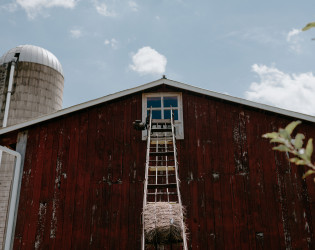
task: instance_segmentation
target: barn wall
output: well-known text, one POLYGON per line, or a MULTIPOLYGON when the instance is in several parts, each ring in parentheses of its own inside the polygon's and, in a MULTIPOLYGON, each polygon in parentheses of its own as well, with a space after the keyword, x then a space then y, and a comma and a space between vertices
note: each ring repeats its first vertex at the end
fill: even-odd
MULTIPOLYGON (((315 197, 315 184, 311 178, 306 181, 301 180, 305 168, 290 165, 286 158, 285 154, 272 151, 271 146, 267 140, 260 137, 264 133, 278 130, 279 127, 284 127, 293 119, 271 113, 202 96, 189 93, 183 93, 185 141, 178 141, 181 184, 183 202, 187 207, 191 243, 194 249, 255 249, 314 249, 315 197)), ((315 129, 313 124, 305 122, 297 129, 308 136, 315 138, 315 129)))
MULTIPOLYGON (((315 185, 310 179, 306 181, 302 180, 303 169, 289 166, 284 154, 273 152, 267 140, 261 138, 262 134, 286 125, 291 119, 278 115, 183 91, 183 106, 185 139, 178 142, 179 167, 183 202, 187 210, 187 221, 189 233, 189 246, 193 249, 310 249, 314 248, 315 202, 315 185)), ((21 193, 15 237, 14 249, 101 249, 140 249, 141 229, 141 216, 146 142, 141 141, 141 133, 130 128, 133 120, 141 118, 141 93, 93 107, 50 121, 28 128, 28 138, 21 193)), ((315 139, 315 129, 313 124, 305 122, 299 129, 315 139)), ((164 86, 154 91, 175 91, 164 86)))

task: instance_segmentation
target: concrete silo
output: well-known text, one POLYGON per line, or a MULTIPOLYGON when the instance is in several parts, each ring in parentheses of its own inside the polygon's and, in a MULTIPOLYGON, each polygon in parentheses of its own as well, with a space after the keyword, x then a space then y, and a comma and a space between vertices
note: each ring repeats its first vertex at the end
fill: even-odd
MULTIPOLYGON (((21 45, 10 50, 0 58, 0 127, 4 127, 12 125, 46 114, 54 112, 62 108, 62 101, 64 82, 62 67, 57 58, 50 52, 42 48, 31 45, 21 45)), ((4 239, 10 194, 10 190, 12 183, 14 160, 11 156, 1 152, 0 181, 0 250, 2 249, 4 239)))
POLYGON ((13 64, 15 63, 13 79, 13 87, 12 92, 7 126, 9 126, 42 115, 61 109, 62 105, 62 100, 64 81, 63 73, 61 65, 57 58, 50 52, 42 48, 31 45, 22 45, 10 50, 0 58, 0 65, 3 77, 5 75, 7 76, 2 78, 0 84, 1 104, 0 123, 3 119, 9 81, 9 74, 13 64))

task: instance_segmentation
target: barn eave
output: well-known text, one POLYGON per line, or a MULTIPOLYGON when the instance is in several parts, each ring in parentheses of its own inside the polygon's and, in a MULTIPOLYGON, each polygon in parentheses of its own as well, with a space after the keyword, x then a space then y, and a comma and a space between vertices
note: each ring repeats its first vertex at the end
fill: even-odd
POLYGON ((0 135, 5 134, 10 132, 28 127, 35 124, 56 118, 81 110, 106 102, 129 95, 159 86, 164 84, 175 88, 182 89, 186 91, 190 91, 195 93, 204 95, 239 104, 254 108, 256 108, 267 111, 295 118, 311 122, 315 122, 315 117, 308 115, 263 104, 232 96, 204 89, 183 83, 176 81, 162 78, 155 81, 132 88, 128 89, 96 99, 76 105, 70 107, 65 109, 24 122, 15 125, 0 129, 0 135))

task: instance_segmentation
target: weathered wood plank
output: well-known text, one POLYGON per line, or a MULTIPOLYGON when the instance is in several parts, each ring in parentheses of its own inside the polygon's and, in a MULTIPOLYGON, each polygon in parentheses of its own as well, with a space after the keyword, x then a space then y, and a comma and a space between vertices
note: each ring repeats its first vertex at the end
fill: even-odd
POLYGON ((45 166, 44 170, 47 176, 43 176, 41 197, 40 199, 42 203, 47 202, 46 211, 46 219, 44 225, 45 230, 44 231, 44 238, 42 244, 42 249, 49 249, 50 243, 55 240, 51 237, 51 231, 53 208, 53 204, 54 190, 56 171, 55 173, 55 168, 57 160, 57 156, 59 140, 59 137, 57 136, 60 123, 56 122, 52 122, 54 123, 49 124, 47 132, 46 153, 44 158, 45 166))
POLYGON ((84 199, 86 201, 84 205, 84 213, 88 215, 83 218, 83 226, 82 231, 80 237, 83 237, 84 241, 82 242, 85 247, 88 247, 93 241, 93 224, 95 220, 93 210, 95 209, 96 201, 92 198, 96 198, 94 195, 96 191, 95 188, 95 184, 94 180, 95 176, 94 169, 95 171, 94 161, 96 150, 96 146, 95 140, 97 132, 97 115, 98 117, 97 108, 89 110, 89 115, 88 119, 89 119, 88 127, 87 148, 86 163, 84 167, 86 172, 85 178, 85 182, 84 199))
POLYGON ((58 133, 59 141, 58 145, 57 160, 55 170, 55 180, 54 186, 52 214, 51 223, 51 238, 53 239, 53 243, 50 247, 53 249, 61 249, 62 247, 63 227, 63 223, 65 215, 64 211, 67 204, 65 203, 67 187, 67 180, 66 176, 68 168, 69 160, 70 137, 71 123, 71 115, 65 119, 63 121, 60 125, 58 133))
POLYGON ((24 167, 22 180, 19 210, 18 214, 15 238, 18 238, 17 243, 15 240, 16 247, 22 249, 28 244, 30 245, 28 238, 28 232, 31 225, 29 221, 29 214, 33 212, 32 209, 32 202, 34 179, 34 174, 36 167, 36 156, 38 148, 39 140, 40 136, 39 135, 40 130, 38 127, 29 132, 28 137, 28 143, 27 147, 24 167))
POLYGON ((82 235, 83 231, 83 216, 85 213, 85 208, 87 201, 84 196, 84 193, 87 187, 85 180, 85 176, 88 175, 86 169, 86 164, 87 158, 86 160, 87 153, 88 147, 87 149, 88 127, 89 121, 88 116, 88 112, 85 112, 80 115, 79 139, 78 158, 76 183, 75 194, 75 205, 74 203, 75 208, 73 218, 72 235, 71 244, 71 248, 77 249, 83 246, 86 240, 82 235))
POLYGON ((62 234, 61 245, 63 249, 71 249, 71 242, 73 231, 73 222, 75 206, 75 196, 76 180, 78 163, 79 139, 79 132, 80 122, 78 116, 74 116, 70 118, 72 119, 68 119, 66 125, 70 128, 69 135, 69 143, 70 141, 69 150, 69 154, 65 157, 68 157, 68 166, 66 172, 63 173, 63 177, 67 183, 63 184, 66 186, 65 197, 64 215, 63 224, 63 229, 62 234))
POLYGON ((265 239, 266 233, 263 223, 265 217, 267 212, 264 206, 265 197, 264 194, 264 186, 262 169, 261 157, 256 153, 261 149, 260 140, 262 133, 261 126, 259 122, 261 118, 261 113, 254 114, 251 112, 248 113, 249 118, 247 128, 247 139, 249 162, 249 175, 248 190, 250 190, 249 204, 249 208, 251 212, 251 218, 253 226, 252 230, 249 231, 249 237, 254 237, 255 243, 252 249, 259 249, 270 248, 267 243, 265 239))

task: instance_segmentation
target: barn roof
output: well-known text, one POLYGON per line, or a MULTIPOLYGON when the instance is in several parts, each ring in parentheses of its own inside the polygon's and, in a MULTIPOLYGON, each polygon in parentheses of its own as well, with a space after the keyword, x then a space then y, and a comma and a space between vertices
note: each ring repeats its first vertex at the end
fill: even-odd
POLYGON ((271 106, 251 101, 212 91, 200 88, 172 80, 163 78, 158 80, 142 85, 129 89, 112 94, 96 99, 73 106, 47 115, 41 116, 31 120, 1 129, 0 130, 0 135, 19 129, 23 128, 45 121, 65 115, 106 102, 112 100, 128 95, 158 86, 164 84, 173 87, 201 94, 244 105, 288 116, 298 119, 307 120, 305 121, 315 122, 315 117, 308 115, 295 112, 271 106))

